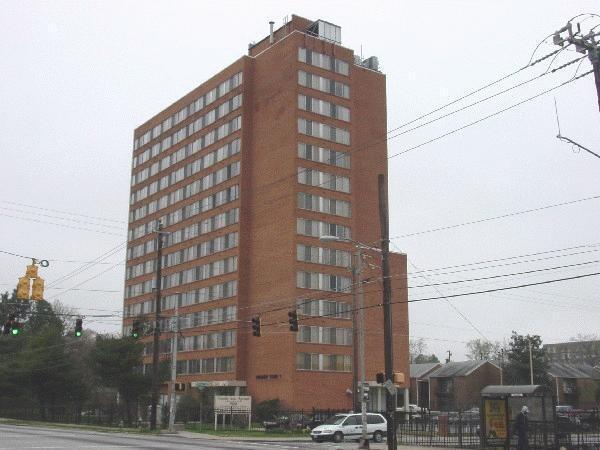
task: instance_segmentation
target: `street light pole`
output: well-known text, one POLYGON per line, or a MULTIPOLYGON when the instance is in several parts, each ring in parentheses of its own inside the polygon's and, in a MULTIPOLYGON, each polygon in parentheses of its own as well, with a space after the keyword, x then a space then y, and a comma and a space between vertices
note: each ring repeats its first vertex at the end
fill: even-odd
POLYGON ((354 263, 350 268, 352 275, 352 282, 353 284, 352 293, 352 358, 353 356, 352 369, 353 374, 352 381, 352 409, 354 412, 358 411, 358 406, 359 406, 357 389, 358 389, 358 343, 357 312, 357 306, 358 302, 357 299, 358 295, 356 287, 359 282, 359 275, 357 272, 357 266, 354 263))
POLYGON ((172 319, 172 331, 173 333, 172 344, 171 376, 171 389, 169 405, 169 432, 175 432, 174 427, 176 412, 177 401, 176 396, 176 391, 175 387, 176 381, 177 356, 178 348, 179 321, 178 306, 178 300, 177 298, 175 308, 175 315, 172 319))
POLYGON ((355 258, 356 256, 357 287, 358 291, 358 331, 359 355, 361 386, 360 392, 361 400, 362 437, 358 449, 369 449, 369 442, 367 438, 367 417, 365 391, 366 380, 365 361, 365 330, 364 307, 364 293, 362 281, 362 247, 358 244, 355 258))
MULTIPOLYGON (((353 354, 354 358, 353 367, 353 394, 355 395, 359 385, 358 393, 360 396, 362 433, 358 449, 369 449, 369 442, 367 438, 367 419, 365 391, 366 380, 365 359, 365 344, 364 295, 362 279, 362 249, 380 250, 357 241, 346 238, 340 238, 336 236, 321 236, 320 240, 328 242, 350 242, 356 247, 356 251, 354 255, 355 260, 351 267, 353 278, 353 354), (358 381, 358 371, 360 371, 360 384, 358 381), (357 350, 357 339, 358 341, 358 353, 357 350)), ((358 403, 355 396, 353 406, 355 412, 357 409, 358 403)))

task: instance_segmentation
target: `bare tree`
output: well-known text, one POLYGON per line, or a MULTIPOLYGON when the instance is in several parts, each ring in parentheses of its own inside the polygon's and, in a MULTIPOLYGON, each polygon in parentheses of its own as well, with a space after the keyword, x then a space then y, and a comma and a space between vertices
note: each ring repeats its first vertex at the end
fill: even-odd
POLYGON ((491 341, 480 339, 474 339, 470 341, 466 345, 468 351, 466 355, 468 359, 473 360, 489 360, 497 358, 503 346, 497 341, 491 341))

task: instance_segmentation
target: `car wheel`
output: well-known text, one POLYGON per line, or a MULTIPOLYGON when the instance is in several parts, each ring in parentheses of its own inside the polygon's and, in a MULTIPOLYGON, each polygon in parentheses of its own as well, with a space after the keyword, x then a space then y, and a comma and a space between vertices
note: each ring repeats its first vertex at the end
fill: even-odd
POLYGON ((342 433, 340 432, 336 432, 333 436, 333 440, 335 443, 339 443, 343 441, 344 437, 342 433))
POLYGON ((373 441, 377 443, 379 443, 383 442, 383 433, 380 431, 375 431, 373 435, 373 441))

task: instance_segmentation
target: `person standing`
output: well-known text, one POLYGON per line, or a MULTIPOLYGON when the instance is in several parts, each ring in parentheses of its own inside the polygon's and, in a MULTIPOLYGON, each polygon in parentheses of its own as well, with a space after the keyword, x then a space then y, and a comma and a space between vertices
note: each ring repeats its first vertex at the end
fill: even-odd
POLYGON ((528 441, 528 414, 529 410, 527 406, 524 405, 519 413, 516 418, 515 429, 518 437, 517 446, 517 450, 529 450, 528 441))

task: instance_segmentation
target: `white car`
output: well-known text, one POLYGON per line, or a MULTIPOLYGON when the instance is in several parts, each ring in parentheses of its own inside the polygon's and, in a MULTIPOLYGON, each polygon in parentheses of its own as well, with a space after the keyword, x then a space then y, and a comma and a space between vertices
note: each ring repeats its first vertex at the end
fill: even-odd
MULTIPOLYGON (((359 439, 362 435, 362 414, 338 414, 331 417, 323 424, 311 430, 311 437, 313 441, 320 442, 327 440, 332 440, 337 443, 342 442, 344 438, 355 439, 359 439)), ((376 442, 382 442, 387 430, 387 421, 381 414, 367 413, 367 438, 372 439, 376 442)))

